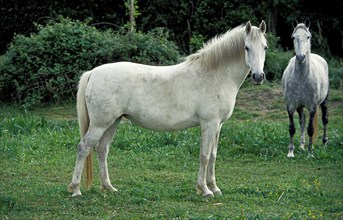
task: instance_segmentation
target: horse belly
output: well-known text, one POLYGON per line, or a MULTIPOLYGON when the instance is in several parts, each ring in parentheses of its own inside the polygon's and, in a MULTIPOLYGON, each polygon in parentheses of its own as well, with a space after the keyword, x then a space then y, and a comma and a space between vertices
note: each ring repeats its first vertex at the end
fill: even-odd
POLYGON ((156 131, 173 131, 186 129, 191 127, 198 126, 199 124, 195 116, 193 116, 189 113, 181 113, 173 112, 175 113, 157 112, 146 111, 144 112, 135 112, 137 113, 130 112, 124 116, 133 123, 145 128, 156 131))

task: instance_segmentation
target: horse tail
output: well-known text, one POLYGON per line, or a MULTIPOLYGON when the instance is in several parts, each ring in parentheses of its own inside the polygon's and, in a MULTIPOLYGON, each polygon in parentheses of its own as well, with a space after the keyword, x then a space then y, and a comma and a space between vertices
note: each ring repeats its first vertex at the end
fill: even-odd
MULTIPOLYGON (((85 135, 88 130, 89 126, 89 117, 85 99, 85 94, 89 78, 92 72, 88 71, 83 74, 80 79, 78 88, 77 97, 77 111, 81 140, 85 135)), ((86 189, 90 189, 92 185, 92 181, 93 177, 92 176, 93 172, 92 167, 92 152, 91 150, 87 157, 85 162, 86 182, 86 189)))
POLYGON ((318 120, 319 116, 318 111, 319 113, 318 108, 317 109, 314 117, 313 128, 314 126, 314 131, 312 140, 313 144, 314 145, 316 141, 318 132, 318 120))

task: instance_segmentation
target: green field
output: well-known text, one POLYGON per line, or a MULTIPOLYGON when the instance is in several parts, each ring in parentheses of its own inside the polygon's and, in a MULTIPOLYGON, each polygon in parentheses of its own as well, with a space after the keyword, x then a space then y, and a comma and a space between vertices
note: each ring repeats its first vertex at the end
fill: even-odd
MULTIPOLYGON (((119 127, 115 140, 112 144, 108 158, 110 177, 114 186, 118 189, 117 193, 103 192, 99 190, 99 173, 95 159, 94 187, 88 191, 82 186, 83 196, 72 199, 67 187, 72 177, 79 135, 74 104, 42 108, 26 111, 17 106, 0 106, 0 219, 198 219, 343 219, 343 95, 342 90, 332 90, 329 101, 329 144, 327 149, 321 145, 322 125, 319 126, 319 136, 314 149, 315 158, 308 158, 306 152, 296 148, 294 158, 287 158, 288 134, 288 120, 279 84, 266 84, 261 86, 244 85, 239 94, 234 113, 222 128, 216 167, 217 182, 223 193, 223 196, 206 199, 196 194, 195 187, 199 163, 199 128, 167 133, 154 132, 143 129, 124 121, 119 127)), ((297 122, 297 139, 299 141, 299 127, 297 122)))

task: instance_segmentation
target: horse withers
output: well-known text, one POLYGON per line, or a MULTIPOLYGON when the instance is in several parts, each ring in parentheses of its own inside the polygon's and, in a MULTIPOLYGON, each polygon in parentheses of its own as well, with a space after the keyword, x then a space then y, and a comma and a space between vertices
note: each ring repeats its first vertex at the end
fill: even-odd
POLYGON ((306 119, 303 108, 306 108, 309 112, 309 121, 307 131, 309 138, 308 150, 309 156, 313 156, 313 150, 312 150, 318 126, 318 113, 317 109, 320 105, 322 113, 322 121, 324 126, 323 143, 326 146, 328 142, 327 132, 328 118, 328 109, 327 104, 329 87, 328 70, 327 62, 320 56, 311 52, 311 34, 309 30, 310 23, 308 19, 304 23, 300 23, 296 25, 291 36, 294 44, 295 56, 291 58, 283 74, 282 83, 283 92, 287 103, 287 110, 289 118, 289 129, 290 139, 288 157, 294 157, 294 136, 295 132, 294 117, 293 115, 296 110, 299 114, 300 130, 301 128, 300 148, 305 149, 305 127, 306 119))
POLYGON ((218 37, 214 38, 196 53, 188 56, 184 62, 170 66, 151 66, 128 62, 120 62, 102 65, 84 73, 80 79, 77 97, 77 108, 81 139, 78 149, 76 162, 72 179, 68 189, 75 196, 81 195, 80 186, 82 170, 86 160, 86 173, 87 185, 91 185, 92 176, 91 167, 91 150, 95 147, 99 160, 101 183, 101 189, 117 191, 112 185, 109 178, 107 164, 107 156, 112 139, 120 120, 124 117, 142 127, 157 131, 174 131, 197 126, 201 126, 200 163, 196 191, 204 196, 213 196, 222 192, 217 185, 215 177, 215 165, 219 136, 222 125, 231 115, 233 111, 238 91, 250 71, 255 84, 261 84, 264 78, 263 70, 267 45, 265 37, 266 25, 263 20, 259 27, 252 26, 250 22, 245 25, 241 25, 218 37))

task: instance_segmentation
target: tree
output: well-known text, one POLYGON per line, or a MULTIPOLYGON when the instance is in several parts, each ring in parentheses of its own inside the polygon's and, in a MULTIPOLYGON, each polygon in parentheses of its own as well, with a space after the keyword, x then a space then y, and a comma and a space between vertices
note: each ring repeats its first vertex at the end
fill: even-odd
POLYGON ((126 6, 129 16, 129 25, 128 23, 129 28, 129 32, 134 32, 136 27, 136 23, 135 18, 141 14, 138 11, 138 0, 124 0, 125 8, 126 6))

